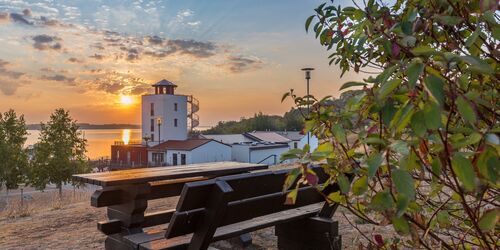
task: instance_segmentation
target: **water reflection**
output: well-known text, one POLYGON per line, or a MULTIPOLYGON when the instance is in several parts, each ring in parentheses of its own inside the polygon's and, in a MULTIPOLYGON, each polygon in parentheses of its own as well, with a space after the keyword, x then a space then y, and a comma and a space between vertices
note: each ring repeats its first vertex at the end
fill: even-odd
POLYGON ((131 130, 129 129, 123 129, 122 132, 122 140, 125 145, 128 145, 130 141, 131 134, 131 130))

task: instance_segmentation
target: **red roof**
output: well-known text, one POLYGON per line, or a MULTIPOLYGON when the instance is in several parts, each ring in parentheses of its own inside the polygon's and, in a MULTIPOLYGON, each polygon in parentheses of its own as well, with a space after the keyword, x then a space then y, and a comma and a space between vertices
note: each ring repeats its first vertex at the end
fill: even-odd
POLYGON ((150 150, 156 150, 160 151, 169 150, 183 150, 190 151, 211 141, 213 141, 210 139, 190 139, 186 140, 169 140, 165 142, 159 144, 150 148, 150 150))

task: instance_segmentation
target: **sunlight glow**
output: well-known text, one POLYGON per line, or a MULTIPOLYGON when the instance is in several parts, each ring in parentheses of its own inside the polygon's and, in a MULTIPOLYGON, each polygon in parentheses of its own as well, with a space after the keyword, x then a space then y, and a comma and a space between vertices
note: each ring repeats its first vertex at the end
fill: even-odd
POLYGON ((122 132, 122 140, 125 145, 128 145, 130 141, 131 131, 130 129, 123 129, 122 132))
POLYGON ((120 97, 120 100, 121 104, 125 105, 129 105, 133 103, 133 100, 131 96, 128 96, 124 95, 120 97))

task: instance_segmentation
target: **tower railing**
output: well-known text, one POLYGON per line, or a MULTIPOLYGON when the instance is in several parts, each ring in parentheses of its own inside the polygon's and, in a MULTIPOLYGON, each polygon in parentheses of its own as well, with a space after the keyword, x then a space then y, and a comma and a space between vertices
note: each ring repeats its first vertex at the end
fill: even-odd
POLYGON ((199 101, 195 98, 192 96, 188 96, 188 102, 190 105, 190 109, 188 115, 188 116, 190 120, 190 129, 192 130, 200 124, 199 120, 199 116, 195 113, 199 111, 199 101))

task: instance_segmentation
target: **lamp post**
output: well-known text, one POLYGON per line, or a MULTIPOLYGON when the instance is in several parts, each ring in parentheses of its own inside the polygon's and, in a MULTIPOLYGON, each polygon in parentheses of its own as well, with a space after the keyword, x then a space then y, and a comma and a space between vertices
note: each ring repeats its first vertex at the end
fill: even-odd
POLYGON ((161 117, 159 117, 157 118, 158 134, 158 143, 162 142, 161 141, 161 133, 160 126, 162 125, 162 121, 161 117))
MULTIPOLYGON (((302 68, 301 70, 305 72, 305 78, 307 82, 307 115, 309 118, 310 108, 310 96, 309 98, 310 92, 309 81, 311 78, 311 71, 315 70, 313 69, 315 68, 302 68)), ((307 138, 307 142, 309 146, 310 140, 310 134, 308 131, 307 138)))

